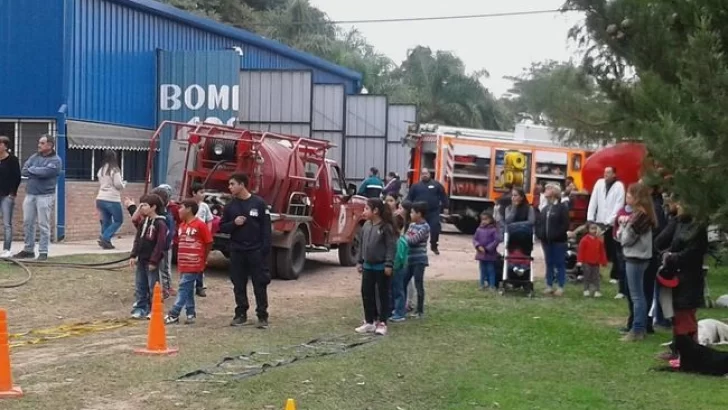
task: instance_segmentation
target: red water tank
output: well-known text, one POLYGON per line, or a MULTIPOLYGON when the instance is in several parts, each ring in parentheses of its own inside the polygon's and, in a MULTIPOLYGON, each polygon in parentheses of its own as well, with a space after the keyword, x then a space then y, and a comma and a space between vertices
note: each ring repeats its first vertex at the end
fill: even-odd
POLYGON ((630 142, 618 144, 601 149, 588 157, 582 169, 582 175, 584 187, 589 193, 598 179, 603 178, 605 168, 610 166, 616 168, 619 179, 626 187, 640 179, 640 175, 644 159, 646 155, 646 149, 644 145, 640 143, 630 142))

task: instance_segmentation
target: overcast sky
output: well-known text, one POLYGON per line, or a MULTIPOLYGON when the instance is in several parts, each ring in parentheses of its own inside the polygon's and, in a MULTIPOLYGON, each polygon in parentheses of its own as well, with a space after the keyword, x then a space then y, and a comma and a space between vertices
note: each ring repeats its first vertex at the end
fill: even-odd
MULTIPOLYGON (((463 59, 469 71, 486 68, 492 76, 483 82, 498 97, 508 90, 510 83, 503 76, 516 75, 533 62, 550 59, 564 61, 574 58, 575 46, 567 40, 567 31, 582 18, 574 12, 566 15, 556 13, 550 14, 459 20, 362 24, 356 26, 377 49, 398 63, 405 59, 408 50, 419 44, 433 48, 452 51, 463 59)), ((564 0, 371 0, 362 2, 350 0, 311 0, 312 4, 327 13, 330 19, 339 21, 369 19, 442 16, 556 9, 563 5, 564 0)))

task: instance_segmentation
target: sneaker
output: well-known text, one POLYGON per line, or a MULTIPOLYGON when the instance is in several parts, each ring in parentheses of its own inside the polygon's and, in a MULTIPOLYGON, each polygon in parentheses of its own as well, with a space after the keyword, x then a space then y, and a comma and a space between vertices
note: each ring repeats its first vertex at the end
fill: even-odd
POLYGON ((610 279, 609 282, 611 284, 616 284, 619 282, 615 279, 610 279))
POLYGON ((583 293, 583 296, 586 297, 590 297, 591 295, 590 291, 589 290, 585 290, 583 293))
POLYGON ((595 291, 593 297, 596 298, 601 298, 603 296, 601 292, 597 291, 595 291))
POLYGON ((179 324, 179 316, 166 315, 164 319, 165 324, 169 325, 172 324, 179 324))
POLYGON ((144 318, 144 313, 140 310, 136 309, 134 310, 133 310, 131 314, 131 318, 136 320, 140 320, 144 318))
POLYGON ((146 317, 147 320, 151 320, 151 312, 147 314, 146 317))
POLYGON ((46 253, 39 253, 36 259, 38 261, 47 261, 48 259, 48 254, 46 253))
POLYGON ((258 321, 256 327, 259 329, 267 329, 269 328, 269 324, 267 319, 258 319, 258 321))
POLYGON ((623 342, 632 342, 643 341, 645 338, 645 333, 639 333, 629 332, 620 339, 623 342))
POLYGON ((355 329, 355 332, 361 334, 369 333, 373 333, 377 330, 377 326, 373 325, 375 324, 364 323, 364 324, 360 326, 355 329))
POLYGON ((14 255, 13 258, 20 259, 31 259, 36 257, 35 253, 31 251, 32 252, 30 252, 23 250, 14 255))
POLYGON ((554 292, 554 296, 559 297, 563 296, 564 294, 564 289, 559 287, 554 292))
POLYGON ((394 315, 389 319, 389 320, 393 322, 402 322, 406 321, 406 318, 404 316, 394 315))
POLYGON ((196 288, 196 295, 200 297, 206 297, 206 290, 203 288, 196 288))
POLYGON ((243 316, 237 316, 231 321, 230 326, 243 326, 247 324, 247 317, 243 316))
POLYGON ((11 258, 12 256, 12 252, 9 250, 4 250, 0 256, 2 258, 11 258))
POLYGON ((107 241, 103 239, 100 237, 97 241, 97 243, 102 249, 109 250, 115 249, 115 246, 109 241, 107 241))
POLYGON ((437 246, 432 246, 431 248, 432 252, 436 255, 440 255, 440 254, 439 250, 437 246))
POLYGON ((186 317, 185 324, 186 324, 190 325, 195 323, 196 321, 196 315, 187 315, 186 317))
POLYGON ((550 295, 554 293, 554 291, 552 287, 547 286, 544 290, 543 293, 543 294, 548 295, 550 295))
POLYGON ((423 319, 425 314, 417 312, 415 313, 411 313, 409 316, 410 318, 417 319, 423 319))
POLYGON ((621 293, 617 293, 614 298, 615 299, 621 299, 625 298, 625 295, 621 293))
POLYGON ((378 323, 375 329, 375 334, 381 336, 385 336, 387 333, 387 327, 386 323, 385 323, 379 322, 381 323, 378 323))

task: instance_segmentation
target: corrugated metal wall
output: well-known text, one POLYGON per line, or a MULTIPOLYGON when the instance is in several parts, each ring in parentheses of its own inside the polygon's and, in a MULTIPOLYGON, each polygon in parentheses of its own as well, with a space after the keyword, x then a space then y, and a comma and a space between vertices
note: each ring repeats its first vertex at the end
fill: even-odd
POLYGON ((388 105, 386 96, 370 95, 353 95, 346 98, 346 106, 345 161, 344 160, 346 180, 359 181, 367 176, 369 168, 376 167, 383 173, 386 168, 387 157, 386 153, 387 145, 387 124, 388 105))
POLYGON ((239 124, 244 127, 256 130, 269 131, 292 134, 303 136, 311 136, 311 118, 313 91, 312 71, 285 71, 281 70, 255 71, 244 71, 240 72, 240 101, 239 124))
POLYGON ((55 118, 62 102, 63 30, 63 18, 64 10, 62 1, 46 1, 41 4, 37 1, 19 0, 0 0, 0 68, 0 117, 15 118, 22 117, 55 118))
MULTIPOLYGON (((69 113, 70 118, 148 128, 155 128, 156 84, 156 51, 160 49, 173 51, 220 50, 238 46, 244 50, 244 56, 240 62, 243 69, 312 69, 303 64, 281 55, 245 44, 239 40, 220 36, 178 21, 106 0, 74 0, 73 27, 69 113)), ((315 82, 345 84, 350 91, 354 91, 354 81, 314 68, 313 77, 315 82)), ((25 3, 34 10, 43 9, 43 13, 54 8, 45 3, 62 4, 63 0, 0 0, 4 2, 25 3)), ((24 65, 22 69, 29 72, 32 68, 24 65)), ((62 8, 54 15, 62 15, 62 8)), ((29 46, 36 47, 35 42, 29 46)))
POLYGON ((312 121, 312 137, 329 141, 336 147, 329 150, 328 157, 336 161, 340 164, 343 164, 343 147, 345 101, 345 87, 342 85, 314 85, 312 121))
POLYGON ((386 172, 396 171, 404 180, 409 169, 409 148, 402 145, 402 139, 406 136, 408 125, 417 121, 417 109, 415 105, 405 105, 393 104, 388 107, 387 156, 387 167, 386 172))

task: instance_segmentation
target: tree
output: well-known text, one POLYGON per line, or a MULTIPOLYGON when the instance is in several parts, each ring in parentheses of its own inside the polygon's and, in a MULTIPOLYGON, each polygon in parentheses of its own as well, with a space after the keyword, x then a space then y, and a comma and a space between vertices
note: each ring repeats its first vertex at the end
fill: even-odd
POLYGON ((728 118, 722 111, 728 104, 728 13, 722 0, 664 0, 660 1, 636 0, 568 0, 565 7, 586 12, 585 23, 574 28, 571 34, 584 50, 583 68, 595 78, 601 90, 611 102, 609 116, 612 120, 609 129, 611 135, 625 135, 641 139, 647 146, 649 154, 671 174, 670 187, 701 217, 712 217, 724 224, 728 221, 728 189, 721 171, 728 168, 728 118))
POLYGON ((509 125, 505 113, 494 97, 480 81, 489 74, 484 70, 468 74, 461 59, 449 52, 441 51, 433 52, 430 48, 419 46, 410 52, 407 58, 393 74, 402 84, 419 107, 422 122, 432 122, 450 125, 498 130, 505 129, 509 125))
POLYGON ((371 93, 388 95, 391 102, 417 104, 420 108, 422 120, 452 125, 499 130, 510 128, 512 123, 502 106, 482 84, 481 79, 488 75, 485 70, 467 74, 462 60, 448 52, 435 52, 425 47, 417 47, 399 67, 389 58, 380 53, 356 30, 345 32, 331 22, 322 11, 312 6, 308 0, 277 0, 271 3, 278 4, 261 11, 261 4, 269 4, 263 1, 219 0, 166 0, 169 4, 252 31, 362 73, 364 86, 371 93))
POLYGON ((513 81, 514 85, 509 91, 511 97, 503 98, 502 102, 515 122, 530 120, 537 124, 550 126, 567 140, 577 143, 609 138, 608 127, 609 102, 599 88, 595 79, 587 74, 583 69, 570 62, 545 61, 545 62, 534 63, 519 76, 506 78, 513 81))

